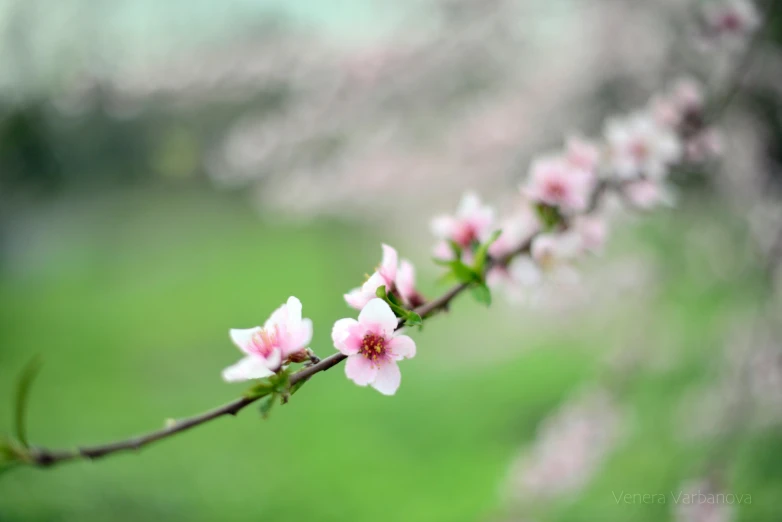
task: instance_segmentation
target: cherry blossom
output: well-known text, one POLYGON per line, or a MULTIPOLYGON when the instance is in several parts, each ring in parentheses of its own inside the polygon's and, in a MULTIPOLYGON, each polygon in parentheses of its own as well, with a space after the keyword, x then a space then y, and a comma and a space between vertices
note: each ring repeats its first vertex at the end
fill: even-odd
POLYGON ((527 183, 522 189, 522 193, 534 201, 556 207, 565 212, 576 212, 584 210, 588 206, 590 196, 596 180, 594 173, 574 165, 570 161, 558 156, 546 156, 533 161, 531 165, 527 183))
POLYGON ((336 348, 347 357, 345 370, 347 377, 360 386, 370 385, 386 396, 395 394, 400 384, 401 375, 397 362, 403 359, 415 357, 416 343, 409 337, 396 331, 398 320, 387 303, 381 299, 375 297, 362 309, 357 320, 350 318, 339 319, 334 325, 332 332, 332 339, 336 348))
POLYGON ((292 296, 275 311, 262 327, 257 326, 249 329, 230 329, 230 336, 235 345, 247 355, 237 363, 225 369, 222 374, 224 379, 229 382, 242 381, 267 377, 278 371, 288 358, 307 349, 312 337, 313 326, 310 319, 302 318, 302 304, 298 298, 292 296))
POLYGON ((382 244, 383 255, 381 264, 373 274, 369 276, 362 286, 354 289, 343 296, 348 305, 356 309, 360 310, 371 300, 376 297, 377 288, 385 286, 387 291, 391 292, 394 287, 397 275, 397 265, 398 255, 396 250, 388 245, 382 244))
POLYGON ((716 5, 709 5, 704 12, 707 36, 719 41, 728 45, 739 45, 745 42, 748 37, 760 26, 760 18, 755 6, 750 0, 728 0, 716 5))
POLYGON ((610 168, 619 179, 631 179, 646 177, 658 180, 666 176, 671 165, 680 159, 682 146, 672 130, 658 123, 651 115, 641 112, 622 118, 613 118, 608 120, 605 127, 605 134, 609 147, 610 168))
POLYGON ((466 192, 461 200, 455 215, 441 215, 434 218, 431 223, 431 231, 437 238, 441 240, 435 248, 435 256, 444 259, 452 257, 452 253, 448 245, 448 241, 452 241, 468 252, 475 244, 486 240, 493 231, 495 213, 492 207, 482 204, 480 198, 473 192, 466 192))

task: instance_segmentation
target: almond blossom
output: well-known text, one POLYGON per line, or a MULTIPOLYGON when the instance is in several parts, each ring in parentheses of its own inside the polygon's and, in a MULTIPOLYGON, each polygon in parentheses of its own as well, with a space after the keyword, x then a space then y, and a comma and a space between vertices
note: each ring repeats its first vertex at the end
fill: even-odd
POLYGON ((598 145, 588 140, 575 136, 570 136, 566 142, 566 148, 565 159, 573 166, 589 172, 596 172, 601 158, 601 151, 598 145))
POLYGON ((498 227, 501 232, 500 236, 490 245, 488 252, 493 258, 498 259, 508 256, 512 254, 533 237, 540 229, 541 225, 538 217, 529 200, 524 198, 511 215, 503 219, 500 223, 498 227))
POLYGON ((312 337, 313 326, 310 319, 302 317, 302 304, 298 298, 292 296, 275 311, 262 327, 257 326, 249 329, 230 329, 230 336, 235 345, 247 355, 237 363, 223 370, 222 375, 226 381, 233 382, 264 378, 272 375, 278 371, 288 358, 307 349, 312 337))
POLYGON ((405 305, 409 308, 415 308, 423 304, 425 300, 421 294, 417 290, 415 284, 415 270, 414 266, 410 261, 403 259, 400 263, 397 273, 396 284, 395 288, 405 305))
POLYGON ((666 176, 671 165, 680 159, 682 146, 672 130, 661 125, 651 116, 642 112, 622 118, 614 118, 606 121, 605 134, 609 147, 609 157, 611 169, 619 179, 630 179, 646 177, 658 180, 666 176))
POLYGON ((718 5, 711 5, 704 11, 707 36, 729 45, 739 45, 745 42, 748 37, 760 26, 760 17, 754 4, 748 0, 727 0, 718 5))
POLYGON ((661 205, 672 206, 675 202, 675 196, 670 188, 666 185, 662 183, 649 180, 639 180, 629 183, 625 183, 622 187, 622 195, 631 207, 642 210, 648 210, 661 205))
POLYGON ((398 255, 396 250, 392 247, 386 244, 382 244, 383 255, 381 263, 377 269, 366 281, 362 286, 354 289, 343 296, 348 305, 356 309, 360 310, 371 300, 377 296, 376 294, 378 287, 385 286, 388 292, 392 291, 397 275, 397 265, 398 255))
POLYGON ((446 259, 452 257, 452 253, 448 245, 448 241, 452 241, 458 245, 464 250, 469 251, 475 244, 486 240, 493 231, 495 213, 492 207, 482 204, 479 197, 474 192, 468 192, 463 195, 455 215, 441 215, 434 218, 431 223, 431 231, 440 241, 436 247, 434 253, 436 257, 446 259))
POLYGON ((360 386, 370 385, 385 395, 394 395, 400 385, 401 375, 397 362, 403 359, 415 357, 416 343, 409 337, 397 332, 398 319, 385 301, 375 297, 362 309, 357 320, 350 318, 339 319, 334 325, 332 332, 332 339, 336 348, 347 357, 345 370, 347 377, 360 386))
POLYGON ((534 201, 557 207, 564 212, 576 212, 584 210, 588 206, 591 193, 596 181, 595 175, 591 172, 580 167, 561 157, 555 156, 549 156, 535 159, 531 165, 527 184, 522 189, 522 193, 534 201))

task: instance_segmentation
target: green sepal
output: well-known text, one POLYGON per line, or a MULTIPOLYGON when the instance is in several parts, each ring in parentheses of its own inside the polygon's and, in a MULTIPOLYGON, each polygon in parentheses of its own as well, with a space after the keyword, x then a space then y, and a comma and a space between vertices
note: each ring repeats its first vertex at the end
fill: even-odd
POLYGON ((273 407, 276 401, 277 395, 275 392, 268 397, 260 402, 259 410, 261 415, 264 420, 268 418, 273 407))
POLYGON ((563 221, 563 216, 557 207, 539 203, 535 207, 539 219, 542 224, 545 231, 550 231, 552 230, 563 221))
POLYGON ((479 283, 472 287, 471 288, 471 293, 476 300, 480 303, 490 306, 492 301, 491 291, 488 286, 484 283, 479 283))

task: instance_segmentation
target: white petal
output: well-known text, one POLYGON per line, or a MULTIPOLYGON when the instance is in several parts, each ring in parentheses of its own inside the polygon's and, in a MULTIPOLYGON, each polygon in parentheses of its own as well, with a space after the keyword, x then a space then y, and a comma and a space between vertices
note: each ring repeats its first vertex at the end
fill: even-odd
POLYGON ((395 361, 387 361, 379 366, 374 380, 371 384, 373 388, 374 388, 384 395, 394 395, 399 387, 401 380, 401 373, 397 364, 395 361))
POLYGON ((359 324, 357 320, 350 318, 344 318, 335 322, 332 331, 332 340, 336 348, 341 352, 347 355, 351 355, 358 352, 358 347, 348 342, 351 335, 351 330, 359 324))
POLYGON ((274 372, 269 369, 266 360, 260 357, 254 356, 247 356, 235 364, 224 369, 222 373, 223 379, 228 382, 236 382, 267 377, 273 375, 274 372))
POLYGON ((294 296, 290 296, 287 302, 287 314, 286 323, 289 329, 297 329, 302 319, 302 304, 300 300, 294 296))
POLYGON ((450 238, 453 233, 455 226, 455 221, 453 217, 446 215, 441 215, 432 219, 430 225, 430 230, 435 237, 442 239, 450 238))
POLYGON ((367 325, 378 326, 388 338, 397 327, 398 320, 388 304, 383 299, 375 298, 370 301, 360 312, 358 320, 362 325, 367 325))
POLYGON ((250 353, 249 348, 252 336, 262 328, 258 327, 253 327, 255 328, 243 329, 230 329, 229 332, 230 337, 234 344, 241 350, 246 353, 250 353))
POLYGON ((390 285, 396 278, 397 267, 398 263, 398 255, 396 250, 392 247, 386 244, 382 244, 383 255, 380 270, 382 275, 390 285))

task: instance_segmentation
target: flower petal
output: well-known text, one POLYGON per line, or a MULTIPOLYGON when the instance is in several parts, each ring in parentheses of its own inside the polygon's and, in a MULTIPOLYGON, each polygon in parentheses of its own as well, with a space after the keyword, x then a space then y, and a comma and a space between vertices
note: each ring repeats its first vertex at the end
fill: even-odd
POLYGON ((378 372, 378 368, 370 361, 362 355, 355 354, 348 357, 345 368, 346 376, 360 386, 365 386, 371 382, 374 381, 378 372))
POLYGON ((351 335, 351 331, 359 324, 355 319, 349 318, 344 318, 335 322, 332 331, 332 340, 336 348, 342 353, 346 355, 352 355, 358 352, 359 344, 351 335))
POLYGON ((255 328, 243 329, 230 329, 229 332, 230 337, 234 344, 242 351, 249 354, 251 353, 250 348, 252 336, 262 328, 258 327, 253 327, 255 328))
POLYGON ((414 357, 416 353, 416 346, 413 339, 405 335, 397 335, 390 340, 386 345, 395 359, 410 358, 414 357))
POLYGON ((360 312, 358 320, 362 325, 373 326, 378 326, 386 337, 390 337, 393 332, 397 327, 398 321, 390 307, 386 302, 379 298, 375 298, 368 302, 366 306, 360 312))
POLYGON ((375 378, 371 385, 374 388, 384 395, 394 395, 400 385, 401 379, 401 373, 397 364, 395 361, 387 361, 382 364, 379 367, 375 378))
POLYGON ((364 307, 370 298, 367 297, 361 288, 355 288, 348 293, 343 295, 344 299, 348 305, 355 309, 360 310, 364 307))
POLYGON ((228 382, 237 382, 267 377, 273 375, 274 372, 268 368, 266 359, 256 356, 247 356, 235 364, 224 369, 222 373, 223 379, 228 382))
POLYGON ((396 277, 398 261, 398 255, 396 250, 392 247, 386 244, 382 244, 383 256, 379 272, 385 280, 386 284, 390 285, 395 281, 396 277))
POLYGON ((289 330, 297 329, 302 320, 302 304, 300 300, 294 296, 290 296, 287 301, 287 311, 286 324, 289 330))

